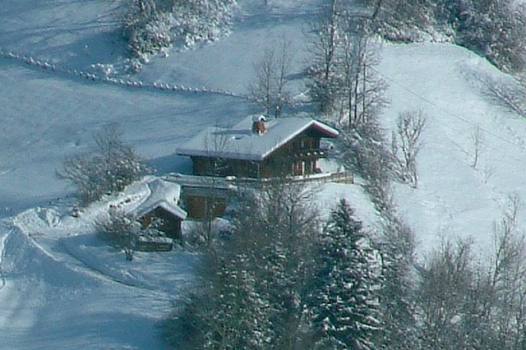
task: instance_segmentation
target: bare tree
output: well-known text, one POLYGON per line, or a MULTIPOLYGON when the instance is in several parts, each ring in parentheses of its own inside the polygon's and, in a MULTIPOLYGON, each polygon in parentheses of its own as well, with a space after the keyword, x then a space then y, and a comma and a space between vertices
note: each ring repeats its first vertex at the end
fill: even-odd
POLYGON ((255 64, 256 77, 255 81, 249 86, 249 92, 258 105, 262 107, 266 116, 271 115, 275 101, 274 99, 276 94, 274 85, 275 63, 274 52, 273 50, 267 49, 262 60, 256 65, 255 64))
POLYGON ((446 242, 435 252, 431 258, 421 270, 421 282, 418 292, 418 305, 421 315, 423 349, 476 349, 472 345, 474 339, 466 335, 466 330, 464 322, 468 322, 474 315, 467 312, 469 304, 467 298, 474 283, 472 242, 468 241, 446 242))
POLYGON ((371 21, 363 16, 345 2, 335 0, 322 7, 320 20, 314 24, 311 30, 314 34, 311 41, 311 49, 316 59, 310 72, 309 92, 313 101, 320 104, 321 110, 328 114, 338 111, 340 123, 347 115, 348 125, 352 128, 365 128, 365 124, 374 120, 380 108, 387 103, 383 94, 388 86, 375 69, 380 62, 379 45, 372 34, 371 21))
POLYGON ((493 309, 490 314, 498 336, 498 341, 504 348, 515 349, 521 349, 526 343, 525 333, 526 311, 526 242, 524 233, 519 231, 517 225, 517 217, 520 205, 520 198, 515 195, 510 195, 508 207, 500 221, 494 223, 494 249, 490 274, 490 285, 493 292, 493 309))
POLYGON ((290 72, 292 59, 292 54, 290 50, 291 41, 283 37, 278 50, 270 49, 266 50, 261 61, 255 65, 256 78, 249 86, 249 91, 254 100, 263 108, 266 116, 272 116, 279 117, 284 106, 289 103, 290 99, 286 86, 288 82, 287 76, 290 72))
POLYGON ((205 241, 208 248, 212 248, 214 237, 214 233, 213 222, 216 215, 221 195, 221 183, 224 181, 223 176, 229 175, 229 166, 227 161, 224 156, 228 146, 228 138, 221 127, 216 123, 215 127, 215 131, 205 138, 204 142, 204 146, 207 156, 200 159, 200 175, 206 175, 206 193, 202 198, 203 211, 201 225, 198 225, 196 234, 205 241))
POLYGON ((286 86, 288 82, 287 77, 290 73, 292 67, 293 53, 290 48, 291 48, 291 41, 285 36, 283 36, 280 43, 279 50, 277 53, 277 64, 276 85, 277 95, 275 111, 275 116, 278 117, 281 115, 283 107, 290 103, 290 99, 291 100, 289 91, 286 90, 286 86))
POLYGON ((410 111, 399 114, 397 121, 397 128, 396 133, 393 133, 393 147, 392 145, 393 154, 396 156, 401 167, 401 176, 404 181, 409 181, 415 189, 418 185, 417 167, 416 162, 417 156, 422 146, 420 138, 426 122, 426 118, 422 111, 410 111))
POLYGON ((313 24, 311 30, 313 34, 311 38, 311 50, 315 57, 315 61, 310 73, 311 79, 309 86, 310 95, 314 102, 319 103, 321 111, 328 113, 332 112, 335 105, 337 91, 336 86, 339 79, 336 73, 337 51, 339 43, 339 1, 337 0, 331 0, 321 8, 320 19, 313 24))
POLYGON ((135 249, 137 236, 140 229, 140 225, 133 216, 127 215, 121 210, 111 207, 107 216, 101 216, 95 220, 94 226, 100 237, 112 244, 118 249, 121 249, 125 252, 126 260, 131 261, 133 260, 133 254, 135 249))
POLYGON ((348 114, 348 123, 350 127, 355 129, 364 128, 375 119, 381 107, 385 106, 387 102, 384 97, 384 93, 387 88, 387 84, 377 73, 376 68, 380 62, 379 57, 379 46, 368 33, 368 26, 366 22, 356 24, 356 28, 342 36, 342 65, 344 80, 344 84, 341 88, 345 93, 345 98, 342 99, 342 108, 339 115, 348 114))
POLYGON ((69 180, 76 188, 77 194, 82 204, 86 205, 101 198, 105 194, 123 190, 125 186, 131 183, 150 171, 150 169, 139 161, 132 147, 123 144, 122 135, 116 123, 111 125, 93 136, 95 144, 94 149, 84 154, 76 155, 66 158, 62 165, 62 170, 57 171, 57 176, 61 179, 69 180))
POLYGON ((379 304, 383 331, 379 336, 378 343, 384 346, 380 348, 394 350, 410 350, 422 349, 419 342, 418 317, 415 311, 415 292, 417 285, 415 278, 416 273, 415 264, 415 236, 412 230, 397 214, 393 203, 376 204, 383 219, 383 228, 376 244, 381 252, 381 260, 383 269, 382 276, 382 287, 379 291, 380 297, 379 304))
POLYGON ((480 156, 481 150, 484 140, 483 135, 481 129, 479 125, 477 125, 473 130, 471 134, 471 140, 473 143, 473 158, 471 166, 476 169, 477 167, 480 156))
POLYGON ((479 72, 472 72, 473 77, 481 83, 484 92, 491 100, 512 112, 526 118, 526 77, 522 74, 518 74, 512 79, 497 78, 493 76, 480 74, 479 72))
POLYGON ((526 345, 525 331, 526 313, 526 243, 524 233, 518 229, 517 223, 520 201, 517 196, 512 195, 501 219, 495 222, 493 229, 494 241, 493 249, 489 258, 478 262, 472 252, 473 243, 469 241, 461 241, 455 244, 446 242, 427 264, 421 268, 421 283, 418 295, 418 304, 423 322, 422 337, 424 348, 490 350, 498 348, 520 350, 526 345))

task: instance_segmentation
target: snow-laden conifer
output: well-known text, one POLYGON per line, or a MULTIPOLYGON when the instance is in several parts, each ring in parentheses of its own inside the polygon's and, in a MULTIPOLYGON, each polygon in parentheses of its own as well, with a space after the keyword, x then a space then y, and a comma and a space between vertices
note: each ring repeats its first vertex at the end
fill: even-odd
POLYGON ((167 344, 176 349, 262 349, 267 348, 271 337, 271 328, 268 315, 269 309, 266 301, 258 294, 256 277, 249 264, 249 259, 247 255, 234 250, 230 252, 222 251, 208 251, 203 259, 199 274, 202 283, 188 298, 183 304, 180 313, 176 312, 166 325, 167 344))
POLYGON ((318 337, 317 344, 319 349, 348 349, 371 350, 377 348, 372 339, 380 327, 378 297, 377 297, 380 279, 376 258, 373 251, 370 247, 361 223, 354 218, 353 210, 345 200, 341 200, 332 213, 327 227, 320 242, 323 263, 320 268, 316 290, 313 294, 312 306, 313 324, 318 337))

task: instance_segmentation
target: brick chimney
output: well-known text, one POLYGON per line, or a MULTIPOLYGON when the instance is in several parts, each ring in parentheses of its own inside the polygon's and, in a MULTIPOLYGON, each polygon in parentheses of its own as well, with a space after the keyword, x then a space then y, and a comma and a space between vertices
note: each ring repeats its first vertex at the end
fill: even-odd
POLYGON ((265 117, 261 115, 257 115, 252 118, 253 123, 252 126, 252 132, 261 135, 265 133, 266 131, 266 127, 265 123, 266 119, 265 117))

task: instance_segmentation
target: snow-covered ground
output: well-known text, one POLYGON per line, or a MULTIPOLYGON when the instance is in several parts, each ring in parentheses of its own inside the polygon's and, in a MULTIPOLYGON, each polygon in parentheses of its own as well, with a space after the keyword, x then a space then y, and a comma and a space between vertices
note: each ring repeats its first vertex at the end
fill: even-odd
MULTIPOLYGON (((423 136, 423 147, 418 159, 419 187, 416 191, 408 186, 396 186, 396 198, 401 212, 415 230, 423 252, 437 246, 443 238, 470 237, 485 250, 491 248, 493 224, 510 205, 510 196, 526 199, 523 168, 526 164, 526 124, 523 118, 506 110, 491 100, 480 82, 482 78, 489 76, 499 79, 510 79, 499 72, 484 59, 463 48, 448 44, 423 44, 419 45, 385 45, 380 72, 390 84, 389 95, 392 105, 384 112, 385 125, 393 129, 398 112, 410 110, 422 110, 428 117, 423 136), (479 161, 476 167, 472 167, 475 154, 475 144, 474 135, 478 127, 480 131, 479 161)), ((519 215, 519 225, 525 226, 524 215, 519 215)))
MULTIPOLYGON (((133 262, 127 262, 122 253, 116 251, 98 238, 93 231, 93 219, 108 209, 108 203, 118 203, 123 201, 124 195, 90 207, 77 219, 67 213, 71 203, 64 202, 59 205, 29 209, 17 215, 12 221, 5 220, 0 229, 2 233, 0 243, 0 302, 2 309, 0 316, 0 333, 2 337, 2 347, 6 349, 66 349, 76 347, 87 349, 163 349, 158 324, 192 280, 192 271, 197 261, 197 256, 177 248, 173 251, 164 253, 136 253, 133 262)), ((131 201, 128 206, 149 194, 138 191, 126 195, 131 201)))
MULTIPOLYGON (((97 71, 95 64, 111 65, 118 71, 123 69, 124 61, 116 13, 120 12, 119 1, 27 0, 4 0, 0 9, 0 51, 50 62, 61 69, 55 72, 17 58, 0 57, 0 219, 0 347, 7 349, 162 349, 157 326, 189 281, 196 256, 180 250, 159 254, 138 253, 133 263, 127 263, 122 255, 112 251, 94 236, 90 221, 102 208, 93 208, 77 220, 68 215, 74 199, 69 198, 70 189, 53 175, 64 157, 90 148, 91 134, 113 122, 119 122, 126 141, 134 146, 140 155, 157 167, 160 174, 188 166, 188 160, 174 156, 174 149, 208 125, 233 125, 257 109, 245 99, 218 93, 169 91, 151 88, 128 87, 123 84, 88 80, 67 70, 97 71)), ((422 258, 445 237, 473 237, 482 251, 489 248, 493 221, 499 218, 512 193, 526 199, 523 170, 526 160, 526 122, 493 102, 485 95, 478 76, 503 76, 487 61, 464 49, 448 44, 386 45, 383 49, 379 72, 389 83, 388 97, 391 103, 381 118, 386 128, 393 128, 397 114, 402 111, 420 109, 428 116, 423 147, 419 157, 419 189, 397 184, 394 188, 399 211, 414 229, 420 245, 418 252, 422 258), (478 126, 483 133, 480 159, 476 169, 471 166, 474 153, 473 132, 478 126)), ((153 58, 133 80, 149 83, 157 82, 200 88, 204 86, 244 95, 253 74, 253 66, 263 55, 265 49, 280 41, 284 34, 289 38, 294 51, 295 73, 299 73, 308 61, 309 51, 304 45, 304 34, 313 18, 317 0, 271 1, 269 8, 254 0, 240 0, 240 9, 230 36, 183 52, 174 51, 167 57, 153 58)), ((375 212, 358 184, 353 185, 329 184, 319 188, 319 206, 325 209, 341 197, 349 198, 358 215, 371 228, 375 227, 375 212)), ((522 214, 518 223, 525 226, 522 214)))

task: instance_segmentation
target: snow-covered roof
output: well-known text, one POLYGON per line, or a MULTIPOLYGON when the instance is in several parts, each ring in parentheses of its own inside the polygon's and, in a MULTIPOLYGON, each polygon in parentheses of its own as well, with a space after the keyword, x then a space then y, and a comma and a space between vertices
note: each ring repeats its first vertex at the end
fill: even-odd
POLYGON ((140 217, 160 207, 172 214, 182 219, 186 219, 187 213, 177 205, 180 197, 180 185, 157 178, 147 183, 149 191, 149 195, 145 196, 137 205, 129 209, 127 213, 136 217, 140 217))
POLYGON ((254 116, 249 116, 231 128, 209 127, 205 129, 180 147, 176 151, 178 155, 195 156, 216 157, 236 159, 260 161, 307 129, 312 128, 318 131, 328 138, 336 138, 339 134, 337 130, 325 124, 310 118, 296 117, 291 117, 270 119, 265 122, 266 130, 262 135, 252 131, 254 116))

